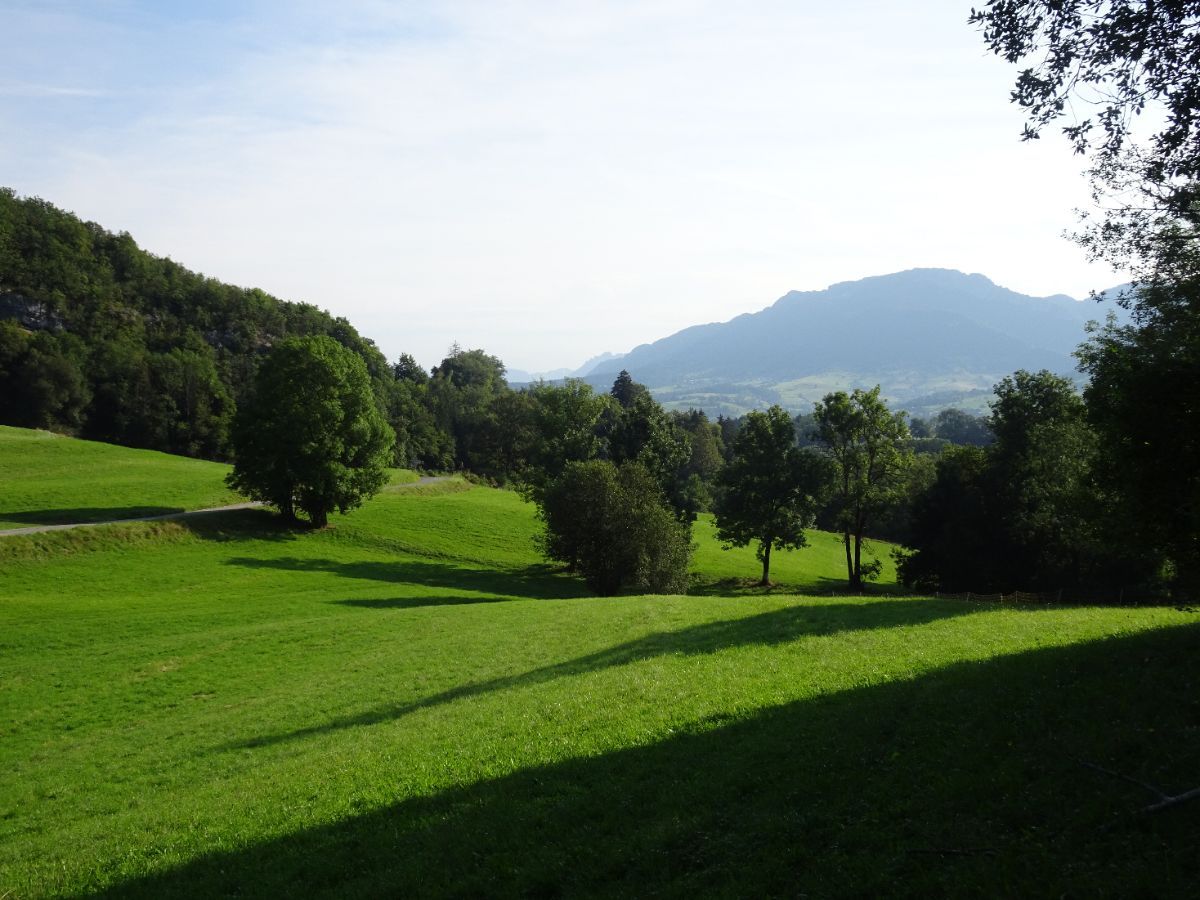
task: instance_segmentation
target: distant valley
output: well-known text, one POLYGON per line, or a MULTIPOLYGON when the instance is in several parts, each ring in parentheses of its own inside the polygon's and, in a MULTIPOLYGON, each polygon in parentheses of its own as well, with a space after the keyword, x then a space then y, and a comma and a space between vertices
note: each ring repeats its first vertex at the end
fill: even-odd
MULTIPOLYGON (((711 414, 737 414, 777 402, 794 411, 805 411, 828 391, 880 385, 890 404, 923 415, 951 405, 983 412, 995 382, 1019 368, 1074 374, 1073 350, 1086 338, 1084 325, 1090 320, 1103 321, 1110 311, 1123 318, 1128 314, 1112 299, 1121 289, 1109 290, 1101 303, 1064 296, 1032 297, 998 286, 984 276, 943 269, 916 269, 832 285, 823 291, 789 292, 766 309, 721 323, 697 325, 619 355, 596 358, 574 372, 554 373, 554 377, 580 377, 599 388, 606 388, 622 368, 651 389, 657 399, 670 408, 702 407, 711 414)), ((509 380, 521 381, 514 371, 509 380)))

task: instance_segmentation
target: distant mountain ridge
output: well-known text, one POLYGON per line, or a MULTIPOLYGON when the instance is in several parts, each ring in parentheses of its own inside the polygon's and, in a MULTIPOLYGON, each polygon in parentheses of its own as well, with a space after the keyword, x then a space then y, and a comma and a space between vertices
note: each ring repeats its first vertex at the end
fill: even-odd
POLYGON ((562 380, 568 378, 582 378, 590 374, 600 365, 622 358, 624 354, 605 352, 592 357, 575 369, 562 368, 541 372, 533 372, 517 369, 509 369, 507 373, 507 381, 511 384, 518 384, 529 383, 540 380, 551 381, 562 380))
POLYGON ((943 269, 917 269, 834 284, 823 291, 789 292, 761 312, 740 315, 727 322, 693 326, 649 344, 640 345, 619 359, 598 364, 585 380, 602 387, 624 368, 670 406, 702 406, 710 412, 732 413, 778 401, 793 409, 805 409, 829 390, 879 384, 893 404, 910 408, 930 399, 932 408, 956 404, 982 406, 996 381, 1019 368, 1071 373, 1076 369, 1072 353, 1086 337, 1084 326, 1090 320, 1103 320, 1109 311, 1127 315, 1115 302, 1079 301, 1062 294, 1035 298, 998 286, 985 276, 943 269))

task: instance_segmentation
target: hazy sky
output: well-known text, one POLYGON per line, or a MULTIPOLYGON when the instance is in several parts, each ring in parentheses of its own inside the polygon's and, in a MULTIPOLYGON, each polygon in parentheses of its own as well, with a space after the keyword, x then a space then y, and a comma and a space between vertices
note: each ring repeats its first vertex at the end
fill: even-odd
POLYGON ((980 36, 965 23, 971 3, 637 0, 633 2, 384 2, 0 1, 5 58, 0 67, 0 184, 48 200, 112 230, 129 230, 144 248, 216 278, 318 305, 349 319, 393 358, 405 350, 432 366, 452 342, 486 349, 523 370, 573 366, 604 350, 624 351, 684 327, 761 309, 784 293, 919 266, 956 267, 1028 294, 1085 293, 1121 280, 1060 237, 1088 198, 1080 161, 1059 138, 1020 143, 1021 114, 1007 101, 1015 69, 986 54, 980 36))

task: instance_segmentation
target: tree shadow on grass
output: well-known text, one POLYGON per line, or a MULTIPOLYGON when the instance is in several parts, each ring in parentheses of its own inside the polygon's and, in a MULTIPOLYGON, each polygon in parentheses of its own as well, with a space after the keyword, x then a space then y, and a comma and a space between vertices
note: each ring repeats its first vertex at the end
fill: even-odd
POLYGON ((204 540, 218 542, 229 542, 251 540, 274 541, 291 541, 313 530, 305 523, 289 523, 275 511, 264 508, 249 508, 198 514, 180 518, 176 520, 196 536, 204 540))
POLYGON ((11 527, 32 525, 84 524, 178 514, 184 512, 183 507, 145 506, 123 506, 121 507, 92 507, 27 510, 0 510, 0 521, 14 523, 11 527))
POLYGON ((745 717, 708 720, 658 743, 569 760, 415 798, 292 834, 199 858, 164 872, 109 885, 105 897, 465 896, 1128 896, 1193 897, 1200 870, 1194 839, 1200 820, 1200 800, 1151 815, 1134 813, 1155 799, 1139 786, 1079 765, 1084 760, 1181 792, 1200 783, 1200 711, 1197 707, 1199 626, 1192 625, 951 666, 919 677, 798 701, 745 717))
POLYGON ((513 602, 511 597, 433 595, 435 596, 421 596, 386 598, 353 598, 329 601, 337 605, 374 610, 427 608, 432 607, 457 606, 513 602))
POLYGON ((219 750, 239 749, 282 743, 345 729, 398 720, 417 711, 491 693, 534 685, 668 655, 700 655, 748 645, 774 646, 806 637, 916 625, 979 612, 981 608, 943 599, 857 603, 821 603, 790 606, 746 617, 705 623, 675 631, 658 632, 574 659, 515 674, 467 684, 409 702, 390 704, 352 715, 338 717, 310 727, 224 744, 219 750))
POLYGON ((562 599, 586 596, 585 587, 576 580, 563 576, 554 566, 536 565, 510 569, 499 568, 493 569, 470 568, 449 563, 409 560, 344 562, 330 559, 289 557, 265 559, 245 557, 235 557, 226 561, 227 565, 329 574, 347 578, 368 580, 385 584, 413 584, 489 594, 508 599, 562 599))
POLYGON ((825 596, 889 596, 901 595, 905 592, 901 585, 866 583, 860 591, 849 592, 846 578, 819 576, 802 582, 774 581, 767 587, 761 585, 756 577, 727 577, 716 580, 704 580, 699 576, 694 576, 688 594, 698 596, 758 596, 772 594, 799 594, 825 596))

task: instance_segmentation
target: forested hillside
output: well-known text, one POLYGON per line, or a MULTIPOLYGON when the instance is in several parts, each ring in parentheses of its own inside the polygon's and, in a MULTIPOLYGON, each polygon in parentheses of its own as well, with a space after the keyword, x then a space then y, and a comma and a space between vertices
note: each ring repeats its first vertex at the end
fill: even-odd
POLYGON ((284 336, 327 334, 362 356, 382 395, 393 376, 381 352, 346 321, 308 304, 282 301, 262 291, 228 285, 141 250, 129 233, 113 233, 37 198, 20 198, 10 189, 0 188, 0 422, 66 431, 89 438, 195 456, 223 458, 229 454, 228 432, 233 410, 247 388, 259 354, 284 336))

